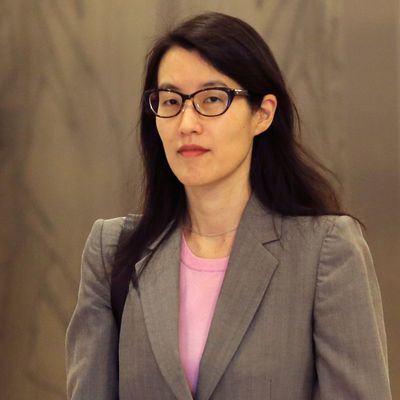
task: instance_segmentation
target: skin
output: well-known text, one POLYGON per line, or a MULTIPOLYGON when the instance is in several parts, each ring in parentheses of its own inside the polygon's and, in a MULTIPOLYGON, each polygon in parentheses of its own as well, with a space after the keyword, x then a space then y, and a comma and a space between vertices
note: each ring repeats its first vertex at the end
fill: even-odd
MULTIPOLYGON (((212 234, 225 232, 237 226, 242 213, 251 193, 249 180, 249 176, 253 139, 257 135, 262 133, 271 125, 277 103, 275 96, 268 94, 264 97, 260 108, 256 111, 251 110, 246 98, 236 95, 230 107, 224 114, 214 117, 206 117, 197 113, 191 101, 186 101, 184 111, 172 118, 156 118, 157 127, 170 167, 185 188, 189 207, 189 220, 193 230, 205 234, 212 234), (208 151, 196 156, 191 153, 182 153, 178 151, 181 145, 200 145, 208 151)), ((189 51, 179 47, 173 47, 166 53, 161 61, 158 72, 158 87, 172 87, 184 94, 190 94, 205 87, 224 86, 234 89, 242 89, 239 84, 213 67, 195 51, 189 51)), ((222 257, 229 254, 234 239, 235 231, 214 237, 204 237, 185 229, 185 237, 191 250, 198 256, 208 258, 222 257)))

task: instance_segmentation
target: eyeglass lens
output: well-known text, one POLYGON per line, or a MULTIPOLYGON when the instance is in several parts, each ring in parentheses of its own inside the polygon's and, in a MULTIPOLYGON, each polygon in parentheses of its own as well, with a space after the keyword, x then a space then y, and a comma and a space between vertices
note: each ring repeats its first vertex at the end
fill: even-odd
MULTIPOLYGON (((229 102, 229 96, 227 92, 219 89, 208 89, 199 92, 194 95, 193 100, 194 105, 198 112, 207 116, 215 116, 224 112, 228 106, 229 102)), ((177 115, 181 110, 183 106, 183 100, 180 94, 173 92, 163 90, 159 90, 151 94, 149 99, 152 110, 160 117, 169 117, 177 115)))

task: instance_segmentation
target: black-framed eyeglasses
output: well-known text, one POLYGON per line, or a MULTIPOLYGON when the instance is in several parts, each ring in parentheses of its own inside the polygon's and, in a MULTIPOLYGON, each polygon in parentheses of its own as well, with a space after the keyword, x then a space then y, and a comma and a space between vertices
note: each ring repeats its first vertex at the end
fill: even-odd
POLYGON ((189 95, 183 94, 173 89, 153 89, 144 91, 145 100, 151 110, 157 117, 164 118, 170 118, 176 116, 184 109, 185 100, 192 100, 194 108, 198 113, 204 116, 211 117, 218 116, 226 112, 230 106, 235 96, 249 96, 249 91, 242 89, 233 89, 225 87, 211 87, 199 90, 189 95))

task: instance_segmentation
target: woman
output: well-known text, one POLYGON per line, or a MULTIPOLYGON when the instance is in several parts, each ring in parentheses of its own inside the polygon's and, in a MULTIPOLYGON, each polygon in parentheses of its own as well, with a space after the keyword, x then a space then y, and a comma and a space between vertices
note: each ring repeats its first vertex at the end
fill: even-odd
POLYGON ((211 399, 324 399, 390 399, 385 336, 379 290, 369 251, 356 220, 343 214, 333 189, 319 171, 321 167, 304 152, 296 137, 297 114, 274 58, 262 38, 244 21, 222 14, 208 13, 189 20, 160 38, 148 55, 141 116, 141 141, 145 175, 145 195, 142 215, 136 218, 135 229, 116 256, 115 251, 123 222, 123 218, 96 221, 85 247, 78 303, 67 332, 67 370, 69 399, 211 399), (132 281, 126 299, 120 331, 111 310, 110 278, 114 263, 132 266, 132 281))

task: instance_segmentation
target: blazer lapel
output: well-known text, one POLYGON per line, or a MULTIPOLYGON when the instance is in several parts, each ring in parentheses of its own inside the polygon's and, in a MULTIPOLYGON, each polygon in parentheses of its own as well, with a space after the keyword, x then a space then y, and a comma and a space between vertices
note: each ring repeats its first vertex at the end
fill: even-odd
MULTIPOLYGON (((193 399, 188 386, 180 363, 178 325, 179 319, 179 285, 180 251, 181 232, 177 228, 154 254, 139 280, 139 290, 145 322, 153 352, 162 374, 173 392, 178 399, 193 399)), ((136 269, 140 271, 145 259, 136 264, 136 269)))
POLYGON ((200 366, 199 383, 195 399, 202 400, 209 399, 238 347, 249 326, 266 291, 271 278, 279 262, 274 257, 262 244, 278 240, 281 220, 276 216, 274 220, 263 208, 253 196, 249 202, 242 217, 236 236, 225 277, 218 300, 200 366))

